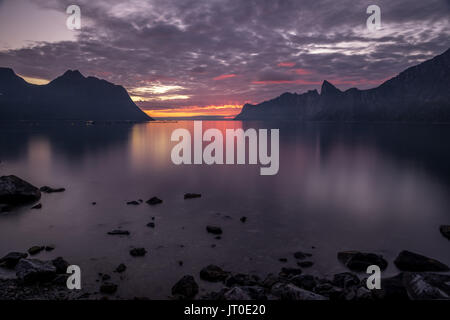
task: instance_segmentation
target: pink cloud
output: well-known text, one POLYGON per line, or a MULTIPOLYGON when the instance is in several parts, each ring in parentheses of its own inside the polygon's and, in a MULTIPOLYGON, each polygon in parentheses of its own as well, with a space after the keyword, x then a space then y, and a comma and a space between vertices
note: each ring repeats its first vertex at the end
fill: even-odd
POLYGON ((281 62, 276 66, 281 67, 288 67, 290 68, 295 66, 295 63, 293 62, 281 62))
POLYGON ((235 74, 224 74, 226 75, 221 75, 214 78, 212 79, 215 80, 222 80, 232 78, 238 76, 235 74))

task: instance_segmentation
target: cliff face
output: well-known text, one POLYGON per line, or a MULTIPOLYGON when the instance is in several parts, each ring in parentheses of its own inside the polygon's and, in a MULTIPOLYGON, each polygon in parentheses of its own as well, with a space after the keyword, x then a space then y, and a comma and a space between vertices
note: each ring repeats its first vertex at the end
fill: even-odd
POLYGON ((30 84, 16 75, 12 69, 6 68, 0 68, 0 120, 4 121, 13 120, 86 120, 107 121, 111 120, 118 121, 146 121, 153 120, 138 108, 131 99, 126 90, 122 87, 94 77, 85 77, 78 71, 68 71, 48 84, 40 86, 30 84))
POLYGON ((450 48, 445 53, 414 67, 408 69, 374 89, 360 90, 353 88, 342 92, 327 81, 323 82, 320 95, 315 91, 310 91, 304 94, 286 93, 275 99, 256 105, 245 105, 235 120, 278 120, 321 121, 411 121, 434 122, 450 122, 450 48))

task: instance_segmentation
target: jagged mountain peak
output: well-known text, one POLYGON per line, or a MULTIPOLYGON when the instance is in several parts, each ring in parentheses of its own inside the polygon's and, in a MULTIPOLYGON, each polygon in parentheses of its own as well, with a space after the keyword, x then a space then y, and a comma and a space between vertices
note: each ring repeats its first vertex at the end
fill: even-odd
POLYGON ((341 91, 328 81, 326 80, 324 80, 321 89, 321 95, 326 95, 332 93, 330 94, 337 93, 341 93, 341 91))

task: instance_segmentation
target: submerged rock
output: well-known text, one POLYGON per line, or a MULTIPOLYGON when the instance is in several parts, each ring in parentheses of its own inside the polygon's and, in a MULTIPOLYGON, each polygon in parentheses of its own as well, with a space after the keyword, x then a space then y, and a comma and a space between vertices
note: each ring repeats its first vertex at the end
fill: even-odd
POLYGON ((200 198, 201 196, 201 194, 191 193, 187 193, 184 195, 184 199, 189 199, 200 198))
POLYGON ((398 269, 403 271, 422 272, 431 271, 429 272, 435 271, 439 272, 440 271, 448 271, 450 270, 448 266, 434 259, 418 254, 408 251, 402 251, 397 257, 394 262, 398 269))
POLYGON ((42 261, 35 259, 21 259, 18 263, 16 267, 16 274, 19 280, 20 280, 27 284, 38 282, 46 282, 52 280, 56 275, 56 269, 51 261, 42 261))
POLYGON ((115 270, 115 272, 120 273, 121 273, 125 272, 127 268, 125 264, 120 264, 115 270))
POLYGON ((162 200, 157 197, 152 197, 152 198, 146 201, 146 203, 150 205, 155 205, 160 204, 164 201, 162 200))
POLYGON ((293 276, 302 274, 302 270, 298 268, 287 268, 283 267, 281 270, 281 271, 280 275, 285 276, 293 276))
POLYGON ((223 281, 228 277, 230 273, 221 269, 221 268, 215 265, 209 265, 201 270, 200 273, 200 278, 203 280, 211 282, 216 282, 223 281))
POLYGON ((40 188, 40 191, 46 193, 57 193, 64 192, 67 190, 64 188, 53 188, 48 186, 44 186, 40 188))
POLYGON ((309 268, 313 266, 315 264, 311 261, 300 261, 302 262, 297 262, 297 265, 302 268, 309 268))
POLYGON ((443 236, 450 240, 450 225, 444 225, 440 226, 440 231, 443 236))
POLYGON ((38 188, 23 180, 13 175, 8 176, 0 176, 0 203, 4 204, 19 205, 37 201, 41 198, 41 193, 38 188))
POLYGON ((39 253, 45 249, 45 246, 34 246, 28 249, 28 253, 31 255, 35 255, 39 253))
POLYGON ((217 226, 207 226, 206 229, 208 233, 213 233, 211 234, 219 235, 223 233, 223 232, 221 228, 217 226))
POLYGON ((135 248, 130 250, 130 255, 134 257, 140 257, 145 256, 147 252, 145 248, 135 248))
POLYGON ((118 230, 114 230, 107 233, 109 235, 130 235, 130 232, 126 230, 122 230, 116 229, 118 230))
POLYGON ((348 268, 353 271, 360 272, 366 272, 368 267, 372 265, 377 265, 381 270, 385 270, 387 268, 388 262, 384 259, 382 255, 371 253, 365 253, 357 251, 345 251, 338 253, 338 260, 342 263, 348 268))
POLYGON ((18 263, 20 260, 25 258, 29 255, 26 253, 15 252, 11 252, 9 253, 0 259, 0 265, 9 269, 13 269, 18 263))
POLYGON ((294 257, 299 260, 303 260, 309 257, 312 257, 312 254, 308 253, 304 253, 304 252, 299 251, 294 253, 294 257))
POLYGON ((248 218, 244 216, 240 218, 240 220, 243 224, 244 223, 246 222, 248 218))
POLYGON ((154 228, 155 228, 155 223, 153 222, 151 222, 147 224, 147 227, 154 228))
POLYGON ((140 202, 136 201, 131 201, 127 202, 127 205, 136 205, 134 206, 140 205, 140 202))
POLYGON ((197 295, 199 291, 199 287, 195 280, 193 276, 189 275, 186 275, 181 279, 173 286, 172 290, 172 294, 181 298, 186 299, 192 299, 197 295))

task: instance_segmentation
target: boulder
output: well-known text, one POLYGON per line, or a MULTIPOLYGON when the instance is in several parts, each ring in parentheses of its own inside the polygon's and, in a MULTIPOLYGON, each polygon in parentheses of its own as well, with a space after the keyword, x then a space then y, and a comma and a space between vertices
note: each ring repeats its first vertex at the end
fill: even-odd
POLYGON ((146 203, 150 205, 155 205, 160 204, 164 201, 162 200, 157 197, 152 197, 152 198, 146 201, 146 203))
POLYGON ((409 296, 408 295, 405 287, 403 283, 403 275, 405 274, 401 273, 393 277, 381 279, 381 290, 374 290, 374 296, 381 300, 390 300, 394 301, 409 300, 409 296))
POLYGON ((211 282, 216 282, 223 281, 228 277, 230 273, 221 269, 220 267, 213 265, 209 265, 201 270, 200 273, 200 278, 203 280, 211 282))
POLYGON ((450 300, 450 275, 446 275, 429 273, 412 273, 406 272, 403 277, 403 282, 409 297, 413 300, 450 300))
POLYGON ((233 287, 224 293, 223 296, 225 300, 234 301, 245 301, 252 300, 252 299, 248 293, 243 289, 239 287, 233 287))
POLYGON ((28 253, 31 255, 35 255, 39 253, 45 249, 45 246, 34 246, 28 249, 28 253))
POLYGON ((120 273, 121 273, 125 272, 127 268, 125 264, 120 264, 115 270, 115 272, 120 273))
POLYGON ((44 186, 40 188, 40 191, 46 193, 56 193, 65 192, 65 188, 53 188, 48 186, 44 186))
POLYGON ((227 287, 242 286, 251 286, 258 285, 260 280, 257 276, 253 275, 243 274, 232 274, 225 280, 225 284, 227 287))
POLYGON ((35 259, 21 259, 18 263, 16 267, 16 274, 19 280, 27 284, 39 282, 45 282, 50 281, 54 279, 57 273, 55 267, 51 261, 42 261, 35 259))
POLYGON ((450 225, 443 225, 441 226, 440 227, 440 231, 442 235, 446 238, 450 240, 450 225))
POLYGON ((289 280, 289 282, 300 288, 310 291, 311 291, 316 287, 317 283, 317 282, 314 276, 310 275, 297 275, 289 280))
POLYGON ((271 292, 274 295, 284 300, 328 300, 326 297, 300 288, 292 284, 278 283, 272 287, 271 292))
POLYGON ((207 226, 206 228, 207 232, 212 234, 219 235, 223 233, 222 229, 220 227, 216 226, 207 226))
POLYGON ((172 294, 181 298, 186 299, 192 299, 197 295, 199 291, 199 287, 195 280, 193 276, 189 275, 186 275, 181 279, 173 286, 172 290, 172 294))
POLYGON ((69 263, 61 257, 57 257, 51 261, 54 266, 56 269, 56 273, 59 274, 66 274, 67 272, 67 268, 69 267, 69 263))
POLYGON ((377 265, 381 270, 385 270, 387 268, 388 262, 384 259, 382 255, 371 253, 365 253, 357 251, 345 251, 338 253, 338 260, 351 270, 357 272, 366 272, 368 267, 372 265, 377 265))
POLYGON ((13 175, 8 176, 0 176, 0 203, 5 204, 15 205, 19 205, 37 201, 41 198, 41 193, 38 188, 23 180, 13 175))
POLYGON ((403 271, 420 272, 444 272, 450 270, 448 266, 434 259, 418 254, 408 251, 402 251, 397 257, 394 262, 398 269, 403 271))
POLYGON ((347 288, 352 286, 356 286, 360 284, 360 281, 357 275, 354 274, 349 272, 345 272, 343 273, 335 274, 333 278, 333 285, 334 285, 341 288, 347 288))
POLYGON ((18 263, 20 260, 25 258, 29 255, 26 253, 15 252, 11 252, 9 253, 0 259, 0 265, 9 269, 13 269, 18 263))

